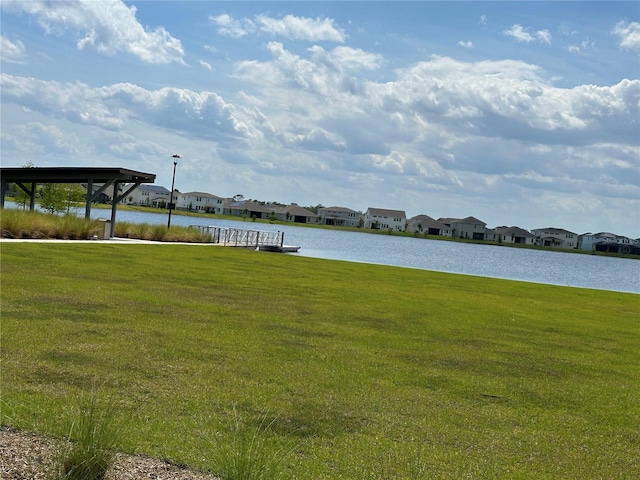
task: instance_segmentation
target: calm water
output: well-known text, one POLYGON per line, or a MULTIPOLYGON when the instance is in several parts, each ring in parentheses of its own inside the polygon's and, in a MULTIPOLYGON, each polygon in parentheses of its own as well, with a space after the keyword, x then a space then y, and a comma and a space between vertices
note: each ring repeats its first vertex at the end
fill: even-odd
MULTIPOLYGON (((361 233, 258 223, 172 215, 172 225, 209 225, 227 228, 240 228, 264 231, 284 231, 284 244, 302 247, 296 255, 327 259, 390 265, 437 271, 567 286, 640 293, 640 260, 503 247, 361 233)), ((166 224, 168 215, 118 210, 117 221, 154 224, 166 224)), ((110 210, 93 209, 92 218, 110 218, 110 210)))

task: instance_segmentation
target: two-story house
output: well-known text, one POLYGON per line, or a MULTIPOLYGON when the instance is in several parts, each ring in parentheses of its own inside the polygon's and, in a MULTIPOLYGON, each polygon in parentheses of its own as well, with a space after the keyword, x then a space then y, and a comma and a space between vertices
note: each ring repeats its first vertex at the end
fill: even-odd
POLYGON ((537 237, 536 242, 540 246, 571 249, 577 248, 578 244, 578 234, 559 228, 548 227, 546 228, 534 229, 530 232, 537 237))
POLYGON ((362 214, 346 207, 333 206, 331 207, 322 207, 318 209, 318 215, 320 219, 320 223, 327 225, 354 227, 362 227, 364 223, 362 214))
POLYGON ((209 213, 222 214, 224 209, 225 199, 208 193, 200 192, 189 192, 177 194, 177 202, 174 193, 174 200, 177 209, 191 211, 209 213))
POLYGON ((462 219, 452 218, 440 218, 437 220, 451 228, 451 237, 478 240, 484 240, 486 231, 486 223, 483 222, 474 217, 470 216, 462 219))
POLYGON ((406 216, 405 211, 374 208, 369 207, 364 216, 364 228, 371 229, 379 229, 399 231, 405 231, 406 225, 406 216))
MULTIPOLYGON (((125 204, 134 205, 165 208, 170 202, 170 191, 163 186, 147 184, 141 184, 128 194, 121 202, 125 204)), ((174 204, 180 192, 176 191, 174 193, 174 204)), ((130 185, 123 187, 124 192, 131 186, 130 185)))

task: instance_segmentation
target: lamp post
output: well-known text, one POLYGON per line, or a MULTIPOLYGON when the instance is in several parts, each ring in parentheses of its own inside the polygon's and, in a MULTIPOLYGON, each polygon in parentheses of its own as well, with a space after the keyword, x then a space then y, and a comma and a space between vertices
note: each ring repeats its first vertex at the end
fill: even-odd
POLYGON ((170 228, 171 220, 171 215, 173 207, 173 194, 174 190, 175 176, 177 164, 178 159, 181 158, 179 154, 175 154, 171 156, 174 160, 173 165, 174 165, 173 170, 172 184, 171 187, 169 207, 168 218, 167 228, 169 229, 170 228))

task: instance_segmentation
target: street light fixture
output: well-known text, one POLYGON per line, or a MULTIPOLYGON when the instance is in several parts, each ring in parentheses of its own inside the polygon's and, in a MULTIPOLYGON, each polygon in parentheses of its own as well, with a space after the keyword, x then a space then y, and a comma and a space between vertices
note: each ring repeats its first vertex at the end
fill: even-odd
POLYGON ((171 220, 171 214, 174 207, 173 201, 173 197, 175 178, 176 169, 177 165, 177 161, 181 158, 181 156, 177 154, 171 155, 174 160, 173 165, 174 163, 173 172, 172 183, 171 187, 169 207, 168 218, 167 228, 169 229, 170 228, 171 220))

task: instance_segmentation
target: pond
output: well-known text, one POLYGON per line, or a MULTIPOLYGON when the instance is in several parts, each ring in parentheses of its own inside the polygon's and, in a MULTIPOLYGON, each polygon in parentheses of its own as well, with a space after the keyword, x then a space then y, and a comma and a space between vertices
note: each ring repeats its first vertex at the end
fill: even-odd
MULTIPOLYGON (((284 244, 300 246, 300 251, 294 255, 336 260, 398 266, 469 275, 508 279, 565 286, 599 289, 625 292, 640 293, 640 259, 585 255, 549 250, 538 250, 490 245, 484 245, 409 237, 403 237, 294 226, 183 216, 173 213, 172 225, 208 225, 226 228, 240 228, 264 231, 280 231, 284 233, 284 244)), ((117 212, 117 221, 154 224, 167 224, 167 214, 126 211, 117 212)), ((110 218, 110 210, 93 208, 92 218, 110 218)))

